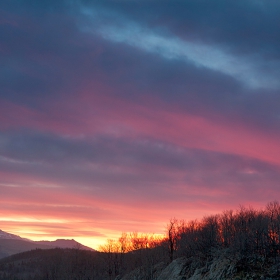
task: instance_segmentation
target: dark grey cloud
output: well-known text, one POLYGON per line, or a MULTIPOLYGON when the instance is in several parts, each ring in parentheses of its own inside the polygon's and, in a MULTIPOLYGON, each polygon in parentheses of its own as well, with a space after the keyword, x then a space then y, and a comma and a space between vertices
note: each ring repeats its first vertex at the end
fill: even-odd
POLYGON ((151 93, 169 103, 179 104, 182 109, 192 113, 209 117, 214 113, 225 119, 240 119, 263 129, 269 127, 272 131, 279 127, 279 119, 278 114, 280 101, 279 89, 247 89, 241 82, 226 74, 206 67, 198 66, 191 61, 183 61, 179 58, 167 59, 156 53, 151 53, 123 42, 113 42, 101 36, 97 29, 105 24, 119 26, 132 21, 151 30, 157 35, 178 36, 182 39, 221 46, 237 57, 255 54, 255 68, 267 75, 271 70, 272 76, 280 71, 279 60, 279 22, 275 16, 280 3, 259 1, 231 1, 226 3, 222 1, 209 2, 205 1, 176 1, 171 6, 169 1, 117 1, 3 1, 1 11, 4 21, 0 26, 0 31, 2 40, 0 58, 2 67, 0 75, 0 97, 27 106, 38 107, 42 110, 51 111, 50 102, 45 101, 66 98, 71 94, 79 92, 91 82, 99 81, 114 88, 115 96, 122 96, 136 102, 151 93), (99 14, 92 24, 92 33, 85 32, 80 28, 91 19, 82 15, 81 9, 88 9, 99 14), (272 60, 271 64, 263 63, 272 60))
MULTIPOLYGON (((96 195, 109 197, 120 196, 123 192, 127 193, 128 197, 136 195, 144 199, 148 192, 149 199, 165 200, 170 198, 170 190, 179 186, 184 186, 185 191, 191 193, 193 188, 202 189, 207 187, 208 191, 222 190, 235 196, 241 189, 247 196, 252 190, 259 191, 268 183, 271 190, 277 191, 280 178, 280 172, 279 167, 251 158, 229 154, 185 148, 179 148, 170 144, 149 139, 139 139, 135 141, 122 138, 111 138, 101 135, 92 139, 76 139, 47 134, 41 134, 34 132, 27 132, 1 133, 0 138, 0 162, 1 170, 13 172, 20 181, 20 174, 28 174, 31 178, 36 177, 46 188, 48 182, 71 189, 79 189, 83 192, 90 192, 96 195)), ((183 189, 174 192, 173 196, 180 196, 183 189)), ((203 194, 195 194, 199 197, 203 194)))
POLYGON ((27 104, 37 104, 43 101, 47 97, 51 97, 56 96, 59 91, 70 91, 70 88, 75 88, 76 83, 79 83, 79 75, 75 81, 69 77, 67 72, 68 66, 71 62, 70 56, 75 55, 75 49, 78 48, 72 40, 79 37, 71 20, 66 15, 47 14, 38 19, 36 14, 19 14, 13 18, 13 14, 7 14, 5 23, 0 25, 0 30, 2 41, 1 45, 0 60, 2 65, 0 79, 0 97, 10 100, 16 103, 27 104), (9 24, 13 20, 15 24, 9 24))

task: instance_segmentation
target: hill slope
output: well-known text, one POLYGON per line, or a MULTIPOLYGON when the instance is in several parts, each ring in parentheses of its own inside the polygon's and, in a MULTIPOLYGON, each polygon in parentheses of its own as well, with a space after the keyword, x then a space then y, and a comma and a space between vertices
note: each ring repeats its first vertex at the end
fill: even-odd
POLYGON ((55 279, 70 280, 79 279, 83 280, 84 279, 107 280, 106 274, 103 267, 104 263, 104 254, 95 251, 71 249, 63 249, 58 248, 45 250, 38 249, 21 253, 4 258, 0 260, 0 280, 9 280, 13 279, 22 280, 34 280, 55 279))

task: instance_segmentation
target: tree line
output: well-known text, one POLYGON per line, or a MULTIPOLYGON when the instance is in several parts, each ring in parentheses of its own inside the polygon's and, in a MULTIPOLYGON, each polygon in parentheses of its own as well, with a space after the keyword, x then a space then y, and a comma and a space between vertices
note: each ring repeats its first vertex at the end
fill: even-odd
POLYGON ((105 244, 99 247, 99 251, 104 253, 103 257, 105 261, 107 274, 110 279, 115 279, 115 277, 119 275, 123 275, 137 268, 143 271, 139 272, 146 275, 152 275, 152 270, 153 266, 163 260, 167 252, 162 245, 165 238, 164 236, 152 234, 147 234, 135 232, 127 233, 124 232, 117 240, 110 239, 109 238, 105 244))
MULTIPOLYGON (((278 261, 280 254, 280 205, 278 201, 274 201, 267 204, 265 208, 260 210, 253 209, 251 206, 247 208, 242 206, 236 210, 227 210, 220 214, 214 215, 206 216, 200 220, 195 220, 187 221, 174 218, 170 219, 166 227, 166 232, 165 236, 157 236, 153 234, 127 233, 122 233, 121 237, 117 240, 108 239, 107 243, 100 247, 100 251, 106 253, 106 262, 109 279, 114 279, 115 276, 120 275, 139 267, 148 273, 152 275, 152 266, 160 262, 168 263, 179 257, 185 257, 189 258, 194 257, 198 258, 202 261, 209 261, 223 250, 227 250, 229 256, 233 258, 237 256, 241 259, 244 266, 247 266, 247 260, 253 255, 260 260, 263 264, 268 261, 278 261)), ((145 279, 153 279, 151 275, 145 279)))
POLYGON ((167 229, 167 234, 170 262, 174 257, 183 256, 188 256, 201 255, 205 258, 210 258, 217 250, 226 249, 233 253, 237 253, 242 256, 250 255, 254 254, 262 257, 266 259, 279 257, 280 249, 280 207, 279 202, 275 201, 267 204, 266 208, 262 210, 256 210, 250 207, 249 208, 241 207, 235 211, 229 210, 225 211, 221 214, 213 215, 205 217, 200 221, 192 221, 186 222, 183 220, 179 221, 175 219, 171 219, 167 229))

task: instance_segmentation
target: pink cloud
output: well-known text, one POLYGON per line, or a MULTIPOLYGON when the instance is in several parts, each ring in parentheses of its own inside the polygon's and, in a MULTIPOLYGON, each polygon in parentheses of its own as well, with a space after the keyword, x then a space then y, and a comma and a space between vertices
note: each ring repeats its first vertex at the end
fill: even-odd
POLYGON ((1 101, 0 110, 0 125, 2 129, 14 129, 23 127, 67 135, 74 137, 86 135, 93 136, 97 134, 107 134, 116 137, 139 138, 151 138, 171 143, 183 147, 195 148, 247 156, 276 164, 280 164, 280 148, 278 144, 280 139, 280 135, 267 135, 240 122, 226 122, 208 119, 183 112, 178 108, 169 106, 168 111, 162 102, 156 105, 153 99, 150 106, 148 100, 143 103, 137 103, 118 98, 112 97, 111 93, 112 89, 101 84, 93 84, 91 90, 82 92, 71 98, 50 103, 46 111, 31 109, 5 101, 1 101))

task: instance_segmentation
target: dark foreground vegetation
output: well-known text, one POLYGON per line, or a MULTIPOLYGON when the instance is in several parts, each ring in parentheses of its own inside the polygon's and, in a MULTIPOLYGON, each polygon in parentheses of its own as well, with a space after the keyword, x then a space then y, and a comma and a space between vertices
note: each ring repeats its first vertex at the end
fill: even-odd
POLYGON ((152 235, 133 233, 128 234, 124 233, 118 240, 110 240, 100 248, 102 252, 93 252, 75 249, 65 249, 35 250, 19 254, 0 260, 0 279, 90 279, 122 279, 127 280, 131 279, 162 280, 172 278, 164 278, 162 271, 170 264, 181 263, 180 275, 184 275, 179 279, 187 279, 197 273, 198 277, 193 279, 280 279, 280 206, 278 202, 270 202, 263 211, 241 207, 236 211, 226 211, 221 214, 206 217, 199 221, 189 221, 170 219, 166 229, 166 237, 162 238, 152 235), (210 271, 214 266, 217 271, 218 263, 224 267, 220 268, 223 272, 214 277, 210 276, 210 271), (230 275, 225 270, 230 270, 230 275))
POLYGON ((21 253, 0 260, 0 279, 10 280, 29 279, 40 280, 81 279, 104 280, 109 279, 113 279, 118 275, 123 275, 139 267, 150 267, 150 261, 155 264, 163 259, 160 250, 164 254, 162 246, 152 250, 148 249, 135 252, 129 252, 124 254, 120 253, 107 253, 90 251, 75 249, 59 249, 61 248, 43 250, 39 249, 21 253))

